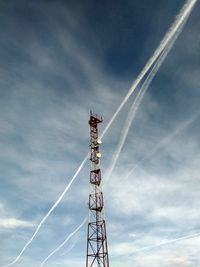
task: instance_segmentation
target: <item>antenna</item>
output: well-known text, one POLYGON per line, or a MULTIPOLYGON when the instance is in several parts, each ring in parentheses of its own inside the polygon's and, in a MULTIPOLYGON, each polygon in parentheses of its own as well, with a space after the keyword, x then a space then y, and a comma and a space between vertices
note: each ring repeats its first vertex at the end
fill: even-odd
POLYGON ((91 187, 89 195, 89 218, 87 236, 87 246, 86 267, 109 267, 108 248, 107 243, 106 226, 104 212, 104 204, 102 188, 102 179, 100 167, 100 160, 101 154, 99 150, 99 146, 101 143, 98 133, 98 124, 103 122, 103 118, 95 114, 90 111, 90 117, 89 121, 90 129, 90 159, 91 163, 90 178, 90 185, 91 187))

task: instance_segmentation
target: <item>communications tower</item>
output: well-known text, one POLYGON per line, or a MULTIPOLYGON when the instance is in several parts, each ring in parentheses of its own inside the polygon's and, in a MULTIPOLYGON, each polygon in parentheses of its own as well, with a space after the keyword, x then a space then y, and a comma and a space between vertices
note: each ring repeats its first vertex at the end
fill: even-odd
POLYGON ((100 159, 101 155, 99 150, 99 146, 101 143, 98 133, 98 124, 103 122, 103 118, 90 112, 90 117, 89 121, 90 129, 90 154, 91 167, 90 174, 90 185, 91 187, 89 195, 89 217, 87 237, 87 246, 86 267, 109 267, 108 248, 107 243, 106 226, 104 214, 104 204, 102 188, 102 179, 100 167, 100 159))

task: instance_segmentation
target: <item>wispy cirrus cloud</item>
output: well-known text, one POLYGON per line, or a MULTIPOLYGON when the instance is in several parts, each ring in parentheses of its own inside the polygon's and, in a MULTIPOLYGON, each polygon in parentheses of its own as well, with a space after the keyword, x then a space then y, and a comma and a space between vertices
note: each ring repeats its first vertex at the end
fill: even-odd
MULTIPOLYGON (((0 110, 0 135, 1 201, 7 211, 1 217, 4 224, 6 218, 14 224, 39 222, 42 217, 57 197, 89 148, 87 121, 90 108, 104 116, 105 125, 124 96, 130 85, 154 49, 181 6, 180 1, 166 2, 149 5, 149 0, 140 2, 132 2, 124 4, 108 2, 97 9, 90 3, 75 2, 71 5, 62 1, 51 2, 47 5, 45 1, 35 2, 2 2, 2 37, 0 43, 1 63, 0 70, 0 110), (120 23, 120 19, 124 24, 124 29, 120 23)), ((161 140, 171 132, 182 122, 199 111, 198 22, 198 4, 186 27, 143 100, 135 118, 134 132, 131 130, 109 184, 104 186, 106 201, 106 212, 110 261, 117 266, 121 266, 121 261, 125 267, 142 266, 166 266, 179 265, 198 266, 198 252, 199 244, 197 238, 135 255, 131 258, 124 260, 123 255, 129 252, 181 236, 185 233, 193 233, 199 230, 198 217, 199 167, 199 126, 198 119, 178 134, 174 136, 151 157, 146 161, 141 163, 129 180, 123 180, 132 166, 154 149, 161 140)), ((78 178, 68 195, 42 228, 40 234, 17 266, 38 266, 46 256, 62 242, 87 213, 88 183, 89 164, 78 178)), ((14 228, 1 228, 1 264, 11 262, 31 235, 33 227, 18 226, 14 228)), ((109 164, 132 98, 120 115, 102 144, 102 171, 103 175, 109 164)), ((86 229, 82 229, 78 235, 78 242, 70 253, 62 257, 52 257, 50 264, 82 266, 85 261, 86 229)))

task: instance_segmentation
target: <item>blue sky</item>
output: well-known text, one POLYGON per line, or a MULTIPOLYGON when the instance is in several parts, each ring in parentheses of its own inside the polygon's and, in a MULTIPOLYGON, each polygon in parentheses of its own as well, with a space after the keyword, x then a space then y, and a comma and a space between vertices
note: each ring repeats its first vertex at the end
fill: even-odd
MULTIPOLYGON (((0 266, 9 263, 16 257, 33 233, 37 225, 58 197, 89 150, 89 133, 88 120, 90 108, 104 117, 104 122, 100 129, 101 132, 128 91, 132 83, 156 48, 185 1, 175 0, 95 1, 90 0, 80 1, 45 0, 37 1, 21 0, 0 1, 0 185, 0 266)), ((105 177, 104 190, 106 201, 106 213, 110 266, 138 267, 142 266, 187 267, 197 266, 200 260, 199 253, 200 237, 198 237, 137 253, 135 251, 183 236, 200 232, 199 192, 200 188, 200 144, 199 140, 200 122, 199 93, 200 77, 200 4, 198 1, 184 29, 152 83, 141 103, 119 159, 111 177, 105 177)), ((39 266, 46 256, 74 230, 88 213, 87 206, 89 187, 89 160, 60 204, 47 220, 16 266, 25 267, 39 266)), ((77 267, 85 265, 86 243, 86 225, 63 248, 47 262, 48 266, 72 266, 77 267), (62 255, 71 248, 70 253, 62 255)), ((102 156, 101 164, 104 175, 109 166, 133 98, 131 97, 104 138, 101 148, 102 156)))

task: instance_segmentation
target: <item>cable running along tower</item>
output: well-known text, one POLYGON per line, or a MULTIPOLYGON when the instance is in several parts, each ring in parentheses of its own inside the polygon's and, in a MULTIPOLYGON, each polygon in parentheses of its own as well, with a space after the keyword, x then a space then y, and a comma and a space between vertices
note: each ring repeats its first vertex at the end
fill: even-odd
POLYGON ((103 122, 103 118, 98 116, 90 112, 90 117, 89 121, 90 129, 90 152, 91 150, 90 159, 91 163, 90 178, 90 183, 91 187, 89 197, 89 217, 87 237, 87 246, 86 267, 109 267, 108 250, 107 244, 106 227, 104 213, 104 203, 103 196, 101 180, 102 181, 100 166, 100 159, 101 155, 99 151, 99 146, 101 142, 98 135, 98 124, 103 122))

